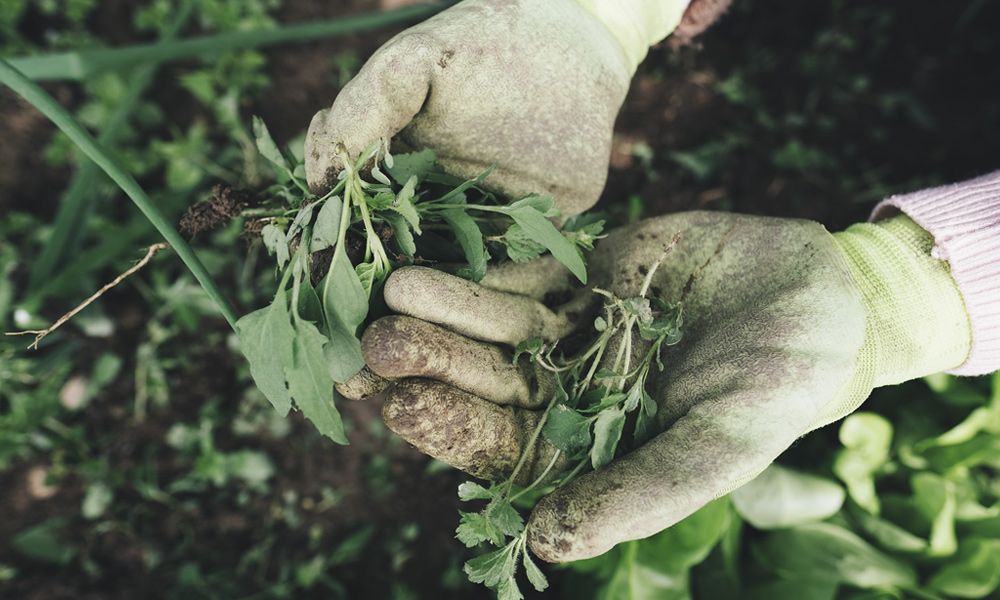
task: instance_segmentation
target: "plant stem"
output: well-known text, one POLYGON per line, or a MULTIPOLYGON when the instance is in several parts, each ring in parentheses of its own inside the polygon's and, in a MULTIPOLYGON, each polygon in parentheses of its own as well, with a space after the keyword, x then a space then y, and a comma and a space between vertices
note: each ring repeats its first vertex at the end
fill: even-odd
POLYGON ((176 252, 218 307, 231 326, 235 327, 237 316, 234 310, 191 248, 148 197, 132 176, 110 153, 89 134, 71 114, 47 93, 4 60, 0 58, 0 83, 5 84, 39 110, 67 135, 83 152, 109 175, 130 198, 176 252))
POLYGON ((35 57, 19 57, 11 60, 12 65, 32 80, 83 80, 105 70, 118 70, 144 63, 160 63, 198 57, 235 49, 254 48, 284 43, 301 42, 361 32, 396 24, 422 20, 450 6, 447 1, 405 7, 391 11, 372 13, 314 23, 310 22, 283 26, 271 29, 229 32, 177 41, 135 45, 121 48, 112 48, 54 54, 35 57))

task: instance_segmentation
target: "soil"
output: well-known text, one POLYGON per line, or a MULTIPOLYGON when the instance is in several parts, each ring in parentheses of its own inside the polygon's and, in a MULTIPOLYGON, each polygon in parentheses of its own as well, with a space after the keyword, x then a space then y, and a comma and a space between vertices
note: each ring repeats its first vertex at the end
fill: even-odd
MULTIPOLYGON (((949 17, 947 29, 935 10, 912 10, 909 0, 890 0, 869 12, 817 5, 744 0, 690 47, 654 49, 640 67, 619 118, 608 184, 600 205, 610 209, 638 199, 646 216, 690 209, 723 209, 746 213, 815 219, 836 230, 866 219, 879 194, 905 191, 915 185, 958 181, 1000 167, 1000 104, 994 101, 1000 88, 995 41, 986 40, 1000 21, 998 6, 982 2, 969 19, 949 17), (791 138, 826 152, 818 167, 801 172, 774 163, 791 138), (829 72, 866 78, 846 100, 839 80, 817 88, 805 60, 840 60, 829 72), (701 178, 678 166, 677 153, 701 149, 718 143, 720 166, 701 178), (737 73, 771 95, 739 103, 728 100, 722 92, 737 73), (829 30, 854 37, 855 51, 829 52, 816 41, 829 30), (749 131, 747 123, 773 119, 771 132, 726 148, 727 135, 749 131), (879 181, 878 190, 865 189, 865 181, 879 181)), ((179 494, 173 503, 159 503, 135 488, 127 499, 135 508, 127 526, 100 532, 81 522, 64 532, 94 569, 61 569, 25 560, 0 542, 0 564, 14 565, 20 574, 11 584, 0 583, 0 597, 29 600, 163 598, 190 566, 174 550, 185 547, 206 573, 230 571, 247 580, 275 581, 274 561, 263 561, 260 574, 243 572, 235 561, 270 533, 273 552, 308 557, 316 552, 305 532, 315 525, 324 545, 371 525, 377 532, 358 560, 328 571, 352 599, 389 598, 400 580, 427 598, 492 598, 479 587, 444 585, 442 577, 466 551, 453 537, 458 506, 455 489, 464 478, 453 470, 428 474, 428 460, 380 429, 377 403, 347 403, 343 409, 351 423, 351 446, 341 447, 319 441, 312 426, 293 415, 290 436, 260 442, 279 471, 268 494, 219 498, 212 487, 179 494), (343 494, 328 510, 319 510, 325 487, 343 494), (306 526, 282 525, 293 505, 306 526), (159 567, 149 570, 150 556, 159 552, 159 567)), ((75 425, 106 441, 97 457, 64 457, 72 463, 97 458, 107 461, 108 471, 130 481, 145 469, 155 468, 154 480, 170 481, 181 475, 177 452, 162 443, 173 423, 197 423, 207 406, 234 406, 243 390, 233 387, 239 365, 225 348, 225 322, 205 323, 196 338, 170 342, 197 351, 171 374, 174 392, 169 408, 136 423, 126 409, 135 391, 131 380, 117 382, 81 412, 75 425)), ((300 133, 316 110, 329 104, 337 91, 337 74, 329 57, 350 50, 363 59, 401 28, 267 51, 272 90, 245 113, 261 115, 280 144, 300 133)), ((29 210, 44 221, 52 218, 70 171, 47 165, 40 152, 54 130, 43 117, 4 88, 0 93, 0 211, 29 210)), ((0 473, 0 541, 50 517, 78 515, 86 486, 74 477, 64 478, 50 497, 38 498, 28 473, 48 462, 25 460, 0 473)), ((378 0, 285 0, 278 20, 292 22, 367 12, 380 8, 378 0)), ((113 297, 119 307, 117 351, 131 357, 144 326, 143 299, 124 289, 113 297)), ((119 44, 130 43, 120 16, 136 3, 121 0, 102 7, 92 26, 96 34, 119 44)), ((197 109, 187 97, 158 98, 178 122, 189 122, 197 109)), ((73 106, 79 96, 71 84, 46 86, 64 105, 73 106)), ((226 452, 240 449, 242 440, 220 429, 214 443, 226 452)), ((320 585, 308 597, 339 597, 320 585)), ((95 356, 103 349, 85 345, 83 356, 95 356)), ((560 571, 548 569, 557 590, 560 571)))

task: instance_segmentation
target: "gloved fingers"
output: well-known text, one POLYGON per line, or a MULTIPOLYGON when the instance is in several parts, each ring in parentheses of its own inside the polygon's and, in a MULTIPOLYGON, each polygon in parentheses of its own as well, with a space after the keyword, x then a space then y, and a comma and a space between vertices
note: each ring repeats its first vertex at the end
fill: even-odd
POLYGON ((555 387, 555 375, 525 360, 513 365, 510 354, 497 346, 470 339, 426 321, 400 315, 395 315, 380 319, 369 326, 362 339, 362 350, 366 363, 374 373, 392 380, 410 377, 428 378, 446 383, 497 404, 518 406, 531 408, 541 406, 551 398, 555 387))
POLYGON ((769 464, 807 428, 816 412, 814 408, 797 408, 797 404, 774 398, 760 398, 745 390, 697 405, 667 430, 632 452, 542 498, 528 521, 528 540, 531 550, 542 559, 552 562, 586 559, 602 554, 618 543, 647 537, 676 523, 713 499, 734 489, 734 483, 743 484, 769 464))
POLYGON ((335 388, 344 397, 351 400, 366 400, 381 393, 392 384, 390 380, 374 373, 367 365, 353 377, 347 381, 342 383, 336 383, 335 388))
POLYGON ((565 466, 552 446, 540 439, 533 447, 525 448, 540 418, 539 412, 507 406, 500 406, 443 383, 425 379, 406 379, 398 382, 390 391, 382 409, 384 421, 389 428, 422 452, 479 478, 491 480, 505 480, 512 474, 524 451, 529 453, 515 481, 519 485, 527 485, 543 472, 555 456, 557 464, 548 473, 559 473, 565 466))
POLYGON ((350 82, 341 90, 330 109, 321 110, 312 119, 305 142, 305 167, 308 184, 312 193, 321 194, 336 186, 338 175, 345 165, 338 153, 338 144, 343 144, 352 160, 356 160, 369 144, 378 139, 388 141, 411 121, 425 102, 433 73, 433 52, 426 36, 405 33, 398 36, 377 51, 350 82))
POLYGON ((497 291, 472 282, 425 267, 406 267, 393 272, 384 286, 384 297, 387 304, 394 311, 437 324, 473 339, 516 346, 519 342, 540 336, 549 341, 554 341, 566 336, 575 329, 577 321, 571 318, 575 313, 563 311, 555 312, 536 300, 523 296, 497 291))

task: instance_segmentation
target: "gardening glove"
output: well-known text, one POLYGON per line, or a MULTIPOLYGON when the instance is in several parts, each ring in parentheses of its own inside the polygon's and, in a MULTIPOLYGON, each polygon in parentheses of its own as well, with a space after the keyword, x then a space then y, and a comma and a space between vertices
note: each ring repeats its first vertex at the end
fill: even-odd
MULTIPOLYGON (((817 222, 697 212, 660 217, 612 232, 590 255, 590 282, 622 298, 638 296, 644 278, 675 233, 681 239, 651 277, 651 294, 683 305, 683 339, 662 351, 663 372, 651 368, 645 389, 656 402, 655 436, 642 446, 542 498, 529 518, 528 539, 532 551, 549 562, 595 557, 620 542, 649 536, 679 521, 709 501, 752 479, 800 436, 856 410, 874 387, 892 384, 961 365, 972 347, 969 319, 946 262, 931 257, 933 238, 904 215, 831 235, 817 222)), ((553 384, 528 366, 511 365, 509 349, 516 343, 539 335, 552 342, 589 328, 602 298, 584 288, 568 294, 570 278, 553 263, 544 261, 493 269, 480 286, 424 267, 397 270, 386 283, 385 300, 399 314, 374 322, 362 338, 364 357, 374 372, 397 381, 388 392, 382 413, 388 426, 423 451, 477 475, 496 479, 510 473, 522 451, 529 471, 536 473, 555 452, 544 440, 535 448, 521 448, 553 384)), ((636 357, 646 351, 637 338, 636 357)))
POLYGON ((676 27, 689 0, 467 0, 399 34, 379 49, 340 93, 331 107, 314 115, 305 143, 306 174, 310 188, 317 194, 333 187, 343 166, 338 149, 341 143, 353 161, 375 140, 392 138, 403 151, 432 148, 445 172, 471 180, 495 162, 497 167, 481 186, 504 197, 518 198, 533 193, 552 195, 564 219, 588 209, 596 202, 606 181, 614 120, 627 92, 632 74, 649 46, 667 35, 676 27))

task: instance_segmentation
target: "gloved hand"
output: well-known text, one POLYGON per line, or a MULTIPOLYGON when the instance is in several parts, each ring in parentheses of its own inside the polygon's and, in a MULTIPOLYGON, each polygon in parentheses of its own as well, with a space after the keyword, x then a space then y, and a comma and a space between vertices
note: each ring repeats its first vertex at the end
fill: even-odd
POLYGON ((341 91, 332 107, 314 115, 305 143, 306 173, 311 190, 318 193, 332 188, 342 167, 336 144, 343 143, 352 158, 357 158, 373 140, 394 138, 400 150, 434 149, 444 170, 458 177, 473 178, 496 161, 498 166, 482 186, 502 196, 517 198, 533 193, 552 195, 564 219, 584 211, 596 202, 606 181, 614 121, 627 92, 632 74, 650 44, 660 40, 676 27, 689 0, 466 0, 393 38, 373 55, 353 80, 341 91))
MULTIPOLYGON (((664 372, 651 369, 646 388, 658 405, 655 437, 642 446, 542 498, 527 523, 530 548, 543 560, 562 561, 594 557, 620 542, 652 535, 755 476, 800 436, 856 410, 873 388, 954 367, 964 362, 971 346, 971 330, 963 302, 945 263, 931 257, 932 237, 904 216, 830 235, 819 223, 718 213, 683 213, 654 219, 612 232, 590 255, 590 282, 623 298, 637 295, 647 271, 676 232, 682 238, 652 277, 653 294, 676 303, 685 293, 683 341, 663 349, 664 372)), ((551 382, 523 364, 510 365, 509 347, 539 334, 552 342, 590 324, 602 298, 583 288, 566 295, 571 279, 546 259, 491 270, 480 286, 424 267, 401 268, 386 282, 385 299, 392 309, 407 316, 388 317, 372 324, 362 340, 365 358, 373 372, 398 381, 390 389, 382 412, 388 426, 421 450, 479 476, 497 479, 509 473, 521 452, 529 452, 528 463, 545 465, 553 450, 543 441, 535 449, 521 447, 551 389, 551 382), (555 290, 567 302, 551 308, 539 301, 555 290)))

